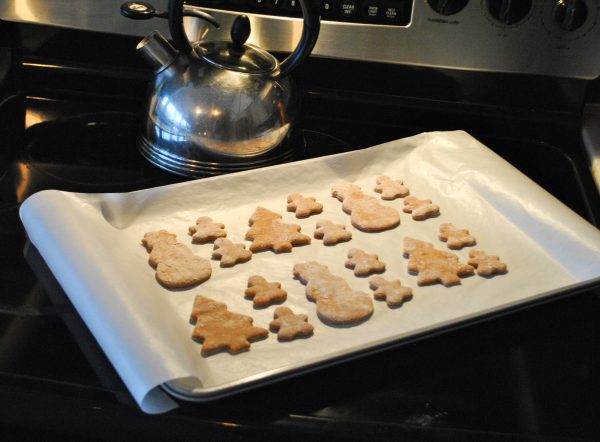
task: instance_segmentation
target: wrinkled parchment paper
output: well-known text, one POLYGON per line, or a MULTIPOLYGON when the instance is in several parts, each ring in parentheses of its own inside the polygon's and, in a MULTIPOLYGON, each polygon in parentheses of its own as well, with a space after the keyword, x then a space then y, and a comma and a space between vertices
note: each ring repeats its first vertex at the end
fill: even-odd
MULTIPOLYGON (((426 133, 363 150, 240 173, 128 193, 110 194, 81 194, 48 190, 33 195, 22 204, 21 217, 29 236, 143 410, 152 414, 167 411, 177 405, 159 386, 180 379, 196 379, 197 388, 189 391, 190 398, 234 392, 248 382, 267 381, 272 377, 327 362, 360 351, 550 295, 600 278, 600 232, 472 137, 463 132, 426 133), (140 241, 145 232, 167 228, 198 255, 210 258, 213 244, 191 245, 188 229, 197 217, 206 215, 225 224, 229 239, 243 243, 248 219, 258 205, 282 214, 284 221, 300 224, 304 233, 313 236, 316 220, 327 219, 346 225, 354 236, 350 242, 327 247, 314 238, 311 245, 294 248, 291 253, 257 252, 249 262, 223 269, 213 260, 213 274, 209 281, 188 290, 169 290, 159 285, 140 241), (306 313, 316 330, 311 338, 281 344, 273 333, 265 340, 253 343, 250 351, 235 356, 225 352, 207 357, 201 356, 201 345, 191 339, 190 313, 195 295, 200 294, 225 302, 231 311, 251 315, 256 326, 268 328, 275 306, 256 310, 243 294, 249 276, 256 274, 281 282, 289 297, 284 304, 298 313, 306 313), (316 317, 315 304, 307 300, 304 286, 291 275, 294 264, 314 260, 327 265, 332 273, 344 277, 352 287, 372 294, 366 278, 357 278, 344 264, 348 250, 354 247, 378 254, 387 267, 385 279, 399 279, 414 290, 414 298, 396 310, 377 300, 372 318, 359 326, 340 328, 325 325, 316 317), (477 239, 477 248, 498 256, 507 264, 510 273, 485 279, 476 275, 463 279, 462 284, 448 288, 440 284, 418 288, 415 275, 407 273, 407 260, 402 255, 402 238, 409 236, 434 243, 438 249, 448 250, 437 238, 439 225, 445 221, 469 230, 477 239), (352 227, 338 200, 330 196, 331 185, 340 180, 358 183, 365 193, 374 195, 375 178, 381 174, 404 180, 416 198, 430 198, 441 207, 441 216, 419 222, 402 213, 400 227, 381 233, 364 233, 352 227), (315 197, 324 204, 324 213, 300 220, 285 210, 287 194, 296 192, 315 197)), ((402 212, 402 198, 386 203, 402 212)), ((456 252, 466 262, 469 247, 456 252)))

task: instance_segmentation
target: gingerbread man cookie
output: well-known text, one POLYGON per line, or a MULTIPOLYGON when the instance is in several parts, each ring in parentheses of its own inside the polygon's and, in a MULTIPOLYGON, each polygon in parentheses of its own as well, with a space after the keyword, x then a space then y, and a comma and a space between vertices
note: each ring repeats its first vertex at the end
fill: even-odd
POLYGON ((435 204, 434 205, 430 199, 419 199, 413 196, 410 196, 404 199, 404 206, 403 211, 407 213, 411 213, 413 220, 424 220, 428 218, 438 216, 440 212, 439 211, 439 206, 435 204))
POLYGON ((298 193, 293 193, 287 196, 287 211, 294 212, 297 218, 305 218, 313 214, 321 213, 323 209, 323 205, 316 201, 315 197, 305 197, 298 193))
POLYGON ((245 291, 245 297, 253 299, 253 305, 257 307, 263 307, 278 302, 284 301, 287 297, 287 292, 281 288, 281 284, 278 282, 269 282, 261 276, 255 275, 248 278, 248 287, 245 291))
POLYGON ((314 327, 307 322, 308 316, 304 314, 294 314, 292 310, 287 307, 277 307, 274 312, 274 320, 270 322, 270 329, 275 332, 277 332, 278 340, 285 341, 293 340, 298 337, 306 337, 312 335, 314 327))
POLYGON ((336 325, 347 324, 354 324, 369 318, 373 312, 373 305, 369 296, 365 292, 353 290, 343 278, 331 274, 326 266, 315 262, 297 263, 293 269, 293 275, 306 285, 306 294, 308 299, 315 302, 318 316, 323 322, 336 325))
POLYGON ((385 300, 388 306, 392 307, 396 307, 401 305, 412 298, 412 289, 402 285, 400 280, 395 280, 389 281, 379 276, 370 278, 369 283, 370 289, 375 290, 374 294, 374 298, 378 300, 385 300))
POLYGON ((350 183, 343 182, 332 185, 332 195, 342 202, 342 210, 351 215, 351 222, 353 226, 360 230, 371 232, 376 232, 394 228, 400 224, 400 215, 397 210, 391 207, 380 204, 377 199, 362 192, 360 187, 350 183))
POLYGON ((259 206, 249 220, 249 224, 251 227, 246 234, 245 239, 253 242, 249 248, 252 252, 256 252, 270 249, 277 253, 291 251, 294 245, 310 244, 311 240, 309 236, 300 233, 301 226, 294 224, 282 223, 280 215, 259 206))
POLYGON ((246 246, 242 244, 237 244, 225 238, 217 238, 214 243, 214 249, 212 255, 212 259, 220 259, 220 267, 230 267, 236 264, 236 263, 245 262, 251 259, 252 255, 251 251, 246 249, 246 246))
POLYGON ((372 273, 381 273, 385 271, 385 264, 379 260, 378 254, 369 254, 359 249, 354 248, 349 251, 347 256, 348 258, 345 262, 346 267, 354 270, 354 276, 367 276, 372 273))
POLYGON ((170 233, 165 230, 145 233, 142 243, 150 254, 149 259, 149 264, 156 269, 155 278, 164 286, 168 288, 184 288, 199 284, 209 279, 213 270, 209 261, 193 254, 191 250, 186 245, 176 242, 176 235, 170 233))
POLYGON ((224 229, 224 224, 220 223, 214 223, 211 217, 206 216, 197 218, 195 225, 189 227, 189 232, 192 236, 192 243, 206 243, 222 237, 226 237, 226 232, 224 229))
POLYGON ((202 355, 213 354, 220 350, 226 349, 232 353, 238 353, 251 347, 250 342, 268 336, 268 329, 253 326, 253 319, 248 316, 228 311, 226 305, 200 295, 194 300, 194 309, 191 316, 192 322, 195 322, 195 327, 192 333, 192 338, 202 342, 202 355))
POLYGON ((442 223, 439 228, 439 239, 442 241, 447 242, 448 248, 453 249, 460 249, 466 246, 472 246, 476 244, 476 238, 469 234, 469 230, 465 229, 460 229, 456 228, 453 224, 449 223, 442 223))
POLYGON ((417 284, 421 286, 438 282, 448 286, 460 283, 460 277, 473 274, 474 268, 470 265, 460 263, 458 256, 452 253, 435 249, 431 243, 417 240, 412 238, 406 237, 404 240, 404 256, 409 257, 408 268, 409 271, 418 274, 417 284))
POLYGON ((489 255, 481 250, 472 250, 469 254, 470 260, 469 258, 468 264, 476 267, 478 276, 489 276, 495 274, 502 274, 507 272, 507 265, 499 260, 499 257, 494 255, 489 255))
POLYGON ((316 227, 317 228, 314 233, 315 238, 323 240, 323 244, 328 245, 334 245, 340 242, 349 241, 352 237, 352 233, 346 230, 344 225, 336 224, 328 220, 324 220, 317 222, 316 227))
POLYGON ((409 188, 405 186, 402 180, 394 180, 386 176, 381 176, 376 179, 376 188, 375 186, 374 191, 381 194, 381 198, 385 200, 393 200, 399 197, 403 198, 409 194, 409 188))

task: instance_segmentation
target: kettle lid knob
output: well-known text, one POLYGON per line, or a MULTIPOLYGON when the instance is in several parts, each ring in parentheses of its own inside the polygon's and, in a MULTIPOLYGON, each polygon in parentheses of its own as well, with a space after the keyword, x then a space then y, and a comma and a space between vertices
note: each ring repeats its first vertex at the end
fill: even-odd
POLYGON ((249 18, 245 15, 238 15, 234 21, 231 28, 230 34, 232 41, 232 50, 241 52, 243 49, 243 47, 250 35, 251 27, 249 18))

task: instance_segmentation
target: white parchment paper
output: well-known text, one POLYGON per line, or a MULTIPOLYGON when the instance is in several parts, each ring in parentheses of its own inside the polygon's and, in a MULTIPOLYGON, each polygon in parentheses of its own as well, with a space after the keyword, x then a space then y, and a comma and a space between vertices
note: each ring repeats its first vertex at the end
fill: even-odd
MULTIPOLYGON (((21 217, 29 236, 143 410, 150 413, 164 412, 177 405, 157 386, 178 379, 195 378, 196 389, 189 391, 190 398, 234 392, 248 382, 267 381, 272 377, 371 348, 556 293, 600 279, 600 232, 475 139, 463 132, 426 133, 363 150, 240 173, 129 193, 111 194, 81 194, 48 190, 33 195, 22 204, 21 217), (206 215, 225 224, 229 239, 243 243, 249 217, 259 205, 283 215, 284 221, 297 223, 311 237, 318 219, 327 219, 344 224, 354 235, 350 242, 327 247, 314 238, 311 245, 294 248, 291 253, 257 252, 249 262, 222 269, 215 260, 211 279, 189 290, 167 290, 157 283, 141 240, 145 232, 167 228, 198 255, 210 258, 213 244, 193 245, 187 230, 197 217, 206 215), (207 357, 201 356, 201 345, 190 338, 194 327, 188 322, 194 296, 200 294, 226 302, 231 311, 251 315, 256 326, 268 328, 275 306, 256 310, 243 294, 249 276, 256 274, 281 283, 289 293, 285 304, 297 313, 306 313, 315 328, 313 337, 280 344, 273 333, 267 339, 253 343, 250 351, 235 356, 225 352, 207 357), (387 267, 385 279, 399 279, 414 290, 413 300, 394 310, 375 300, 375 313, 365 324, 338 329, 321 323, 300 282, 292 278, 292 268, 296 263, 314 260, 329 266, 332 273, 344 277, 352 287, 371 294, 367 278, 357 278, 344 264, 348 250, 354 247, 378 254, 387 267), (437 238, 439 225, 445 221, 469 230, 477 239, 477 248, 500 256, 510 273, 485 279, 476 275, 463 279, 462 284, 448 288, 440 284, 418 288, 415 276, 407 273, 407 260, 401 254, 405 235, 434 243, 437 248, 448 250, 437 238), (430 198, 441 207, 441 216, 419 222, 404 213, 399 228, 379 233, 364 233, 352 227, 338 200, 330 196, 331 184, 341 180, 354 182, 374 197, 375 178, 381 174, 404 180, 416 198, 430 198), (296 192, 315 197, 324 204, 324 213, 300 220, 285 210, 287 194, 296 192)), ((383 203, 402 211, 403 199, 383 203)), ((470 247, 456 252, 466 262, 470 247)))

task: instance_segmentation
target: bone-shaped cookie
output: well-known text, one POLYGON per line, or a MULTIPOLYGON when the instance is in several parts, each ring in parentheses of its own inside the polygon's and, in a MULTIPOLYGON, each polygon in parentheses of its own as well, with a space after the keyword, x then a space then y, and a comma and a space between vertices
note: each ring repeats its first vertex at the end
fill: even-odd
POLYGON ((447 243, 448 248, 453 249, 461 249, 462 247, 476 245, 476 238, 470 234, 468 229, 459 229, 455 227, 452 223, 442 223, 439 228, 439 239, 447 243))
POLYGON ((354 276, 367 276, 372 273, 380 273, 385 271, 385 263, 379 260, 378 254, 370 254, 356 248, 351 248, 347 255, 348 259, 344 262, 346 267, 354 270, 354 276))
POLYGON ((253 299, 253 306, 266 306, 272 303, 284 301, 287 297, 287 292, 281 288, 281 284, 278 282, 268 282, 263 276, 255 275, 248 278, 248 287, 245 291, 245 297, 253 299))
POLYGON ((424 220, 428 218, 438 216, 440 212, 439 211, 439 206, 432 203, 431 199, 419 199, 413 196, 409 196, 404 199, 404 205, 403 211, 407 213, 411 213, 412 218, 415 220, 424 220))
POLYGON ((393 307, 399 306, 412 298, 412 289, 401 284, 401 280, 396 280, 388 281, 382 277, 377 276, 370 278, 369 283, 370 289, 375 290, 374 294, 374 298, 378 300, 385 300, 388 306, 393 307))
POLYGON ((323 240, 323 244, 328 245, 334 245, 339 242, 348 241, 352 238, 352 233, 346 230, 344 225, 336 224, 328 220, 322 220, 316 223, 317 228, 314 233, 315 238, 323 240))
POLYGON ((225 238, 217 238, 214 243, 214 249, 212 255, 212 259, 220 259, 220 267, 230 267, 240 262, 245 262, 251 259, 252 255, 251 251, 246 249, 245 244, 237 244, 225 238))
POLYGON ((469 254, 470 260, 469 258, 468 264, 476 267, 478 276, 489 276, 495 274, 507 273, 507 265, 499 260, 499 257, 494 255, 489 255, 481 250, 472 250, 469 254))
POLYGON ((312 335, 314 327, 307 322, 308 316, 304 314, 294 314, 292 310, 287 307, 281 307, 275 308, 274 315, 274 320, 270 322, 270 330, 277 332, 278 339, 282 341, 288 341, 296 338, 297 337, 304 337, 312 335))

